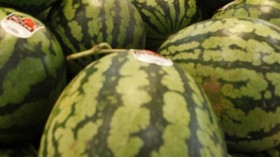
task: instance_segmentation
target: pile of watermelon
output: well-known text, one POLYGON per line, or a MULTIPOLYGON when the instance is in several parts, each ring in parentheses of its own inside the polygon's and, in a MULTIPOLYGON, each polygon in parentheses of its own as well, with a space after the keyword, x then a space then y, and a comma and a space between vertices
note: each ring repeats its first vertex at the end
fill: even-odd
POLYGON ((57 157, 63 156, 70 157, 86 156, 91 157, 241 157, 280 157, 280 5, 280 0, 60 0, 38 0, 18 1, 2 0, 0 6, 0 156, 57 157))

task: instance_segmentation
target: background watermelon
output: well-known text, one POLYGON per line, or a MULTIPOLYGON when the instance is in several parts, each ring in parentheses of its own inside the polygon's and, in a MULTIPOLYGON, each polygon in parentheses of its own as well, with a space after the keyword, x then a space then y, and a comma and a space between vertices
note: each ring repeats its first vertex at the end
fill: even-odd
POLYGON ((229 149, 239 151, 259 151, 273 147, 280 143, 280 94, 278 81, 280 77, 280 72, 279 68, 280 60, 280 28, 264 20, 252 18, 221 18, 217 19, 210 19, 190 26, 178 32, 161 45, 158 52, 179 64, 184 70, 192 75, 199 84, 203 86, 204 90, 207 94, 220 121, 226 136, 226 139, 229 149))
POLYGON ((67 86, 56 103, 50 115, 42 137, 39 152, 39 157, 48 156, 96 156, 119 157, 132 157, 136 156, 147 157, 152 156, 169 157, 173 156, 180 157, 203 157, 207 156, 218 157, 225 157, 227 153, 223 136, 215 115, 207 98, 203 92, 191 77, 176 65, 169 64, 171 62, 148 51, 129 50, 124 50, 123 52, 113 53, 102 58, 90 64, 77 75, 67 86), (153 62, 168 64, 165 66, 138 61, 135 56, 146 59, 149 58, 153 62))
POLYGON ((1 44, 0 53, 0 110, 0 145, 19 143, 31 140, 41 135, 45 122, 54 103, 62 90, 66 84, 66 72, 65 59, 61 47, 53 34, 39 21, 33 17, 23 13, 10 9, 4 8, 0 8, 0 46, 1 44), (28 35, 26 27, 29 29, 39 29, 28 35), (7 20, 7 16, 13 19, 14 20, 7 20))
MULTIPOLYGON (((139 13, 129 0, 94 0, 96 1, 88 0, 62 0, 61 2, 51 8, 49 15, 49 26, 55 34, 60 42, 65 55, 67 55, 89 49, 93 46, 102 42, 106 42, 114 48, 144 48, 145 44, 145 32, 142 19, 139 13)), ((74 75, 87 65, 98 57, 94 56, 95 57, 76 60, 75 64, 71 64, 68 69, 69 73, 74 75)))
POLYGON ((225 7, 224 7, 216 12, 212 18, 229 17, 250 17, 262 19, 270 22, 280 27, 280 1, 278 0, 235 0, 235 1, 225 7))
POLYGON ((197 9, 196 0, 130 0, 135 6, 141 15, 145 25, 146 37, 146 49, 152 50, 156 50, 167 38, 181 29, 191 24, 200 20, 200 15, 197 9))

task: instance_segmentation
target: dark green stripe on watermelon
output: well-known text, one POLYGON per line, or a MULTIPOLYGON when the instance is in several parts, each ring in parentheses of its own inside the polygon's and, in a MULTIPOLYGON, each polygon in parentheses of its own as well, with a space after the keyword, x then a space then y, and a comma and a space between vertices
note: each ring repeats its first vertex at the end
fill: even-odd
MULTIPOLYGON (((58 42, 53 34, 45 27, 39 30, 29 38, 19 38, 8 33, 0 26, 0 42, 1 46, 0 51, 1 56, 0 61, 0 141, 0 145, 25 142, 37 138, 40 136, 49 113, 55 101, 66 84, 66 71, 64 55, 58 42)), ((10 9, 0 8, 0 18, 2 19, 15 11, 10 9)), ((31 16, 17 12, 16 14, 26 17, 32 18, 31 16)))
POLYGON ((191 77, 176 65, 171 67, 164 67, 137 61, 127 50, 123 52, 115 53, 105 56, 89 65, 84 69, 70 82, 61 95, 51 113, 44 131, 41 141, 39 152, 39 156, 96 156, 119 157, 149 156, 154 157, 174 156, 197 157, 211 156, 216 157, 224 157, 227 153, 223 136, 211 107, 206 97, 191 77))
POLYGON ((280 29, 266 21, 258 19, 248 18, 222 18, 218 19, 213 19, 194 24, 179 32, 173 36, 162 45, 158 52, 176 62, 195 78, 196 81, 203 86, 221 122, 229 148, 238 151, 258 151, 273 147, 280 143, 280 121, 279 117, 280 111, 280 90, 278 81, 280 78, 280 72, 279 68, 280 64, 280 29))
POLYGON ((175 33, 181 29, 199 20, 199 18, 196 4, 196 0, 169 0, 165 1, 161 0, 130 0, 135 6, 140 13, 145 25, 145 29, 147 34, 146 49, 155 50, 171 35, 175 33))
POLYGON ((235 1, 231 3, 223 8, 217 11, 212 18, 231 17, 250 17, 262 19, 270 22, 280 27, 280 1, 278 0, 263 0, 259 1, 253 0, 235 0, 235 1))

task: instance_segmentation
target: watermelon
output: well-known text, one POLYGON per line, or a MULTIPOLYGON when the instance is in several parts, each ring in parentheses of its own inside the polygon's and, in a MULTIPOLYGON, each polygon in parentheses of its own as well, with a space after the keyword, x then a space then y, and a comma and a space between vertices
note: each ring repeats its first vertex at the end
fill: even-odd
POLYGON ((280 69, 280 28, 264 20, 253 18, 246 18, 228 17, 230 18, 209 19, 190 26, 182 30, 175 34, 162 44, 158 51, 162 55, 177 63, 197 81, 203 88, 209 98, 224 131, 229 150, 235 150, 239 152, 248 152, 265 150, 280 144, 280 93, 279 89, 280 69))
POLYGON ((222 8, 215 13, 212 18, 229 17, 250 17, 262 19, 270 22, 280 27, 280 1, 278 0, 236 0, 222 8))
POLYGON ((0 109, 0 145, 4 145, 25 142, 40 136, 49 113, 55 101, 66 84, 66 71, 65 58, 59 43, 56 38, 46 26, 35 18, 27 14, 6 8, 0 8, 0 42, 1 46, 0 51, 0 109))
POLYGON ((39 150, 39 157, 48 156, 61 156, 74 157, 81 156, 132 157, 136 156, 147 157, 203 157, 207 156, 218 157, 226 157, 227 151, 223 134, 213 110, 205 94, 195 82, 190 75, 186 74, 180 67, 169 60, 160 56, 156 53, 147 50, 125 49, 121 51, 115 52, 111 49, 111 53, 91 63, 72 79, 60 96, 51 112, 41 139, 39 150))
MULTIPOLYGON (((128 0, 63 0, 60 2, 53 6, 49 12, 50 23, 47 24, 57 37, 65 54, 68 55, 89 49, 93 46, 102 42, 106 42, 114 48, 144 48, 146 35, 143 22, 141 16, 132 3, 128 0)), ((75 64, 71 64, 68 69, 68 72, 73 76, 98 57, 95 56, 81 59, 75 61, 75 64)))
POLYGON ((0 7, 7 7, 12 8, 25 13, 35 15, 43 10, 47 9, 47 8, 52 6, 54 3, 58 1, 59 0, 1 0, 0 3, 0 7))
POLYGON ((175 33, 181 29, 193 23, 198 21, 200 16, 199 12, 197 10, 196 0, 130 0, 135 6, 141 15, 145 25, 146 35, 146 49, 152 50, 156 50, 169 36, 175 33))

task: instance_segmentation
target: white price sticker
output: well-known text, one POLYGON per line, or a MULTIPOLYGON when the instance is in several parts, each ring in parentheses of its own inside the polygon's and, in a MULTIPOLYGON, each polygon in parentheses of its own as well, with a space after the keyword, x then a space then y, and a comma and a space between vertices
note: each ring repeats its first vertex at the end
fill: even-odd
POLYGON ((35 32, 44 27, 43 25, 35 21, 33 18, 29 17, 25 17, 15 14, 17 13, 14 13, 10 14, 3 19, 1 20, 0 24, 3 29, 7 32, 17 37, 22 38, 28 38, 32 36, 35 32))
POLYGON ((137 60, 148 63, 155 64, 163 66, 172 66, 173 64, 173 63, 170 59, 166 58, 155 52, 147 50, 140 50, 132 49, 130 50, 133 55, 137 60))

